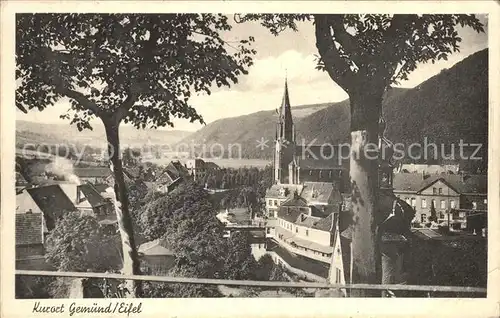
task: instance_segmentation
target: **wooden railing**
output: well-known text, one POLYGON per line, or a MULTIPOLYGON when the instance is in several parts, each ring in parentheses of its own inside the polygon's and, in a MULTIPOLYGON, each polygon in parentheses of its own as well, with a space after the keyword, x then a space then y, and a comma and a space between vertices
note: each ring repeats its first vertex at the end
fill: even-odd
POLYGON ((108 273, 72 272, 44 271, 32 270, 15 270, 16 276, 39 276, 82 278, 95 278, 125 280, 151 281, 156 282, 207 285, 242 286, 251 287, 276 288, 294 288, 352 290, 369 290, 392 291, 406 291, 427 292, 458 293, 486 295, 487 291, 486 288, 472 287, 446 286, 412 285, 390 284, 336 284, 309 282, 293 282, 271 281, 236 280, 216 279, 194 278, 183 277, 161 276, 135 275, 128 275, 108 273))

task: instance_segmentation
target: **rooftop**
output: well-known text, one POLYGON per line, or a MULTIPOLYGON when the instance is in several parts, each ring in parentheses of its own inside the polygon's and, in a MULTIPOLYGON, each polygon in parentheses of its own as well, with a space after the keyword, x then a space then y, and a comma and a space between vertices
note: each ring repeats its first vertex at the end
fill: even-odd
POLYGON ((16 213, 15 220, 15 245, 26 245, 43 244, 43 217, 42 213, 16 213))
POLYGON ((439 180, 441 180, 447 184, 456 191, 461 194, 487 194, 487 175, 465 175, 465 176, 453 174, 431 175, 424 179, 423 175, 420 173, 395 173, 393 182, 395 190, 414 192, 420 192, 427 188, 439 180))

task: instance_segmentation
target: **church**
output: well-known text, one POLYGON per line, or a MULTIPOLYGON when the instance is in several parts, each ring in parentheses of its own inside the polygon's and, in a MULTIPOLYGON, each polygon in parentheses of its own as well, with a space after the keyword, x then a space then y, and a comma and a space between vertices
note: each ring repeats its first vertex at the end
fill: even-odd
POLYGON ((298 185, 307 182, 333 182, 338 183, 342 192, 346 191, 345 185, 348 178, 348 165, 349 151, 348 147, 343 148, 336 145, 324 144, 321 145, 307 144, 307 140, 301 144, 297 143, 295 126, 293 120, 287 82, 285 79, 285 88, 281 106, 278 111, 279 116, 276 126, 275 148, 273 158, 273 179, 275 184, 283 184, 298 185))

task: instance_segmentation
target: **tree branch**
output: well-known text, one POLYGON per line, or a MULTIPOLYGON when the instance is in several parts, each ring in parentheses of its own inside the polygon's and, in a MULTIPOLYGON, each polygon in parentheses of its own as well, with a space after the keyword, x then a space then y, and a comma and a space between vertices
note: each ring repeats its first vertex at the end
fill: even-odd
POLYGON ((355 57, 360 52, 360 48, 356 40, 352 35, 348 33, 344 27, 343 15, 328 15, 326 19, 327 19, 334 33, 334 36, 336 40, 342 47, 345 53, 347 53, 354 62, 359 65, 359 64, 355 57))
POLYGON ((76 101, 83 107, 93 112, 96 116, 100 116, 101 115, 101 111, 96 104, 91 101, 83 94, 74 90, 65 87, 61 84, 59 84, 55 86, 55 91, 60 94, 68 97, 75 100, 76 101))
POLYGON ((349 92, 349 88, 354 77, 354 75, 348 64, 340 55, 340 53, 336 47, 331 34, 329 21, 327 16, 323 15, 315 15, 315 24, 316 46, 325 65, 325 68, 332 79, 347 92, 349 92))
POLYGON ((135 93, 131 92, 130 92, 125 100, 116 111, 114 115, 113 116, 117 124, 118 123, 127 115, 127 114, 130 109, 135 103, 137 99, 137 95, 135 93))

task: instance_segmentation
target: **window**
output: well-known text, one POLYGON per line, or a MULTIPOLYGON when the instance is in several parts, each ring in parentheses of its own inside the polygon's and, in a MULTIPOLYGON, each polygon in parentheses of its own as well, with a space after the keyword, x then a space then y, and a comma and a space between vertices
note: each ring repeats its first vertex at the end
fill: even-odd
POLYGON ((406 197, 405 199, 406 203, 410 205, 411 203, 410 198, 406 197))
POLYGON ((295 230, 297 234, 298 232, 298 227, 295 227, 295 230))
POLYGON ((272 202, 274 201, 270 200, 269 201, 269 206, 272 206, 272 202))
POLYGON ((444 219, 444 213, 442 212, 440 212, 439 217, 440 219, 444 219))
POLYGON ((278 206, 278 201, 276 200, 274 200, 274 205, 277 206, 278 206))
POLYGON ((438 191, 439 194, 442 194, 442 188, 439 188, 438 191))
POLYGON ((436 195, 437 194, 437 190, 434 186, 433 188, 433 194, 436 195))
POLYGON ((416 207, 416 199, 415 198, 411 198, 411 205, 412 207, 416 207))
POLYGON ((472 204, 472 209, 476 210, 477 208, 477 202, 473 201, 472 204))
POLYGON ((434 199, 433 199, 431 203, 432 203, 432 207, 433 205, 435 209, 436 206, 436 203, 434 199))
POLYGON ((487 199, 484 199, 484 204, 487 204, 487 199))
POLYGON ((421 202, 421 207, 423 208, 427 208, 427 203, 426 199, 422 199, 421 202))
POLYGON ((341 282, 341 270, 337 268, 336 269, 336 282, 337 284, 341 282))
POLYGON ((310 231, 306 230, 306 236, 308 236, 309 232, 310 231))
POLYGON ((426 223, 426 214, 421 214, 421 223, 426 223))
POLYGON ((445 200, 441 200, 440 204, 440 208, 443 209, 447 208, 446 207, 446 201, 445 200))
POLYGON ((320 169, 319 174, 319 178, 323 177, 322 176, 322 171, 320 169))
POLYGON ((452 200, 450 202, 450 208, 454 209, 455 207, 455 202, 456 201, 452 200))

